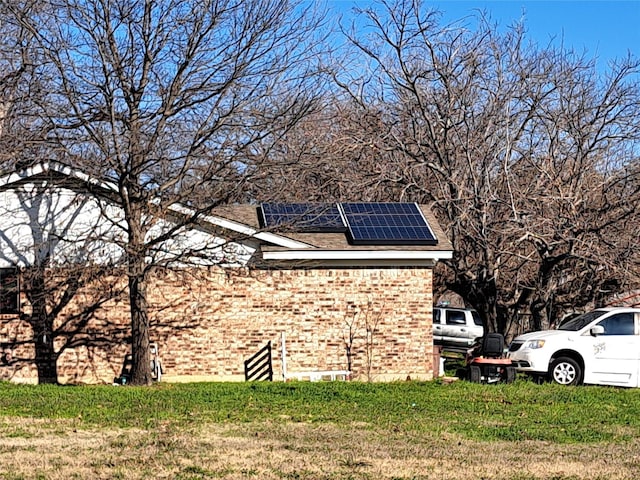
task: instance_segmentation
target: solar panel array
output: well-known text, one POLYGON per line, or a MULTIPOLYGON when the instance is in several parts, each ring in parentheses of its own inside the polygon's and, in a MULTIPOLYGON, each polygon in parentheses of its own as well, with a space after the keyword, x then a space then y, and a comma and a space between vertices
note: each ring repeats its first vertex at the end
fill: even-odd
POLYGON ((306 232, 346 232, 349 242, 354 245, 435 245, 438 241, 417 204, 413 203, 365 203, 316 204, 310 203, 262 203, 261 208, 261 220, 263 228, 272 228, 289 231, 306 232))
POLYGON ((417 204, 413 203, 342 203, 341 207, 346 219, 350 242, 355 245, 432 245, 437 243, 433 233, 417 204))
POLYGON ((345 232, 346 228, 339 211, 337 204, 305 203, 262 203, 261 208, 262 216, 261 220, 263 228, 278 228, 284 231, 340 233, 345 232))

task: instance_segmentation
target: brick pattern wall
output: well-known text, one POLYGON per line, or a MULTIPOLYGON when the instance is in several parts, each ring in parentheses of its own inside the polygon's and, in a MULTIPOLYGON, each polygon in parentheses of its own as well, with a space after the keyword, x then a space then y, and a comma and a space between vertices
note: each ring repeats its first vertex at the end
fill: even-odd
MULTIPOLYGON (((286 340, 288 372, 348 369, 347 346, 351 349, 351 367, 354 379, 380 381, 411 378, 431 379, 433 374, 432 319, 432 270, 420 268, 346 269, 236 270, 213 269, 195 272, 163 273, 156 277, 149 291, 152 339, 158 343, 166 381, 208 380, 244 380, 243 362, 268 342, 272 341, 274 378, 282 379, 281 342, 283 333, 286 340)), ((123 337, 128 333, 129 315, 127 301, 113 300, 105 304, 88 327, 91 334, 87 345, 65 351, 58 361, 59 377, 62 382, 110 383, 119 373, 127 347, 123 337)), ((28 338, 32 334, 23 322, 6 318, 2 323, 0 334, 3 343, 28 338)), ((0 376, 18 381, 35 380, 34 367, 0 366, 0 376)), ((14 356, 29 356, 29 347, 22 347, 13 352, 14 356)))

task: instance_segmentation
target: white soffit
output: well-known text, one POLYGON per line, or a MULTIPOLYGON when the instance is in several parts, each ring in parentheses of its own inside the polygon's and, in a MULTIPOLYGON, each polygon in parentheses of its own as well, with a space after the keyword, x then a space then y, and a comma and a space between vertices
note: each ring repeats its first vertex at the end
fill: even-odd
POLYGON ((270 260, 290 261, 299 260, 310 260, 327 261, 338 260, 342 261, 351 260, 360 260, 364 261, 371 260, 395 260, 399 261, 408 260, 418 261, 431 260, 443 260, 452 258, 452 251, 444 251, 422 250, 418 251, 410 250, 326 250, 311 249, 307 250, 273 251, 263 251, 263 260, 270 260))

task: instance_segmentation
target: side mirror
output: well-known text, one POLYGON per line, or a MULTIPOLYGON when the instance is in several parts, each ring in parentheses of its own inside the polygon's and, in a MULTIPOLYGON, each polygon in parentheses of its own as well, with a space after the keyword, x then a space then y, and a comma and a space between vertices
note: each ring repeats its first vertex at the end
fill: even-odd
POLYGON ((601 335, 605 333, 605 330, 603 326, 599 325, 594 325, 590 330, 590 334, 595 337, 596 336, 601 335))

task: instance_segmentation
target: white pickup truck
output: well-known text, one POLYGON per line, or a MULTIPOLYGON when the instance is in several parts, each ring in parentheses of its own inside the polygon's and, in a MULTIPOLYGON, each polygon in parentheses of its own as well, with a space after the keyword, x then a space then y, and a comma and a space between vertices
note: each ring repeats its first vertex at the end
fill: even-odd
POLYGON ((539 331, 517 336, 510 345, 508 355, 519 371, 538 377, 547 377, 557 383, 565 385, 577 385, 582 383, 634 387, 640 387, 640 308, 605 308, 589 312, 563 323, 557 330, 539 331))
POLYGON ((433 310, 433 336, 434 344, 439 345, 451 349, 465 351, 473 345, 476 339, 483 336, 484 332, 483 323, 477 311, 472 309, 448 307, 435 307, 433 310))

